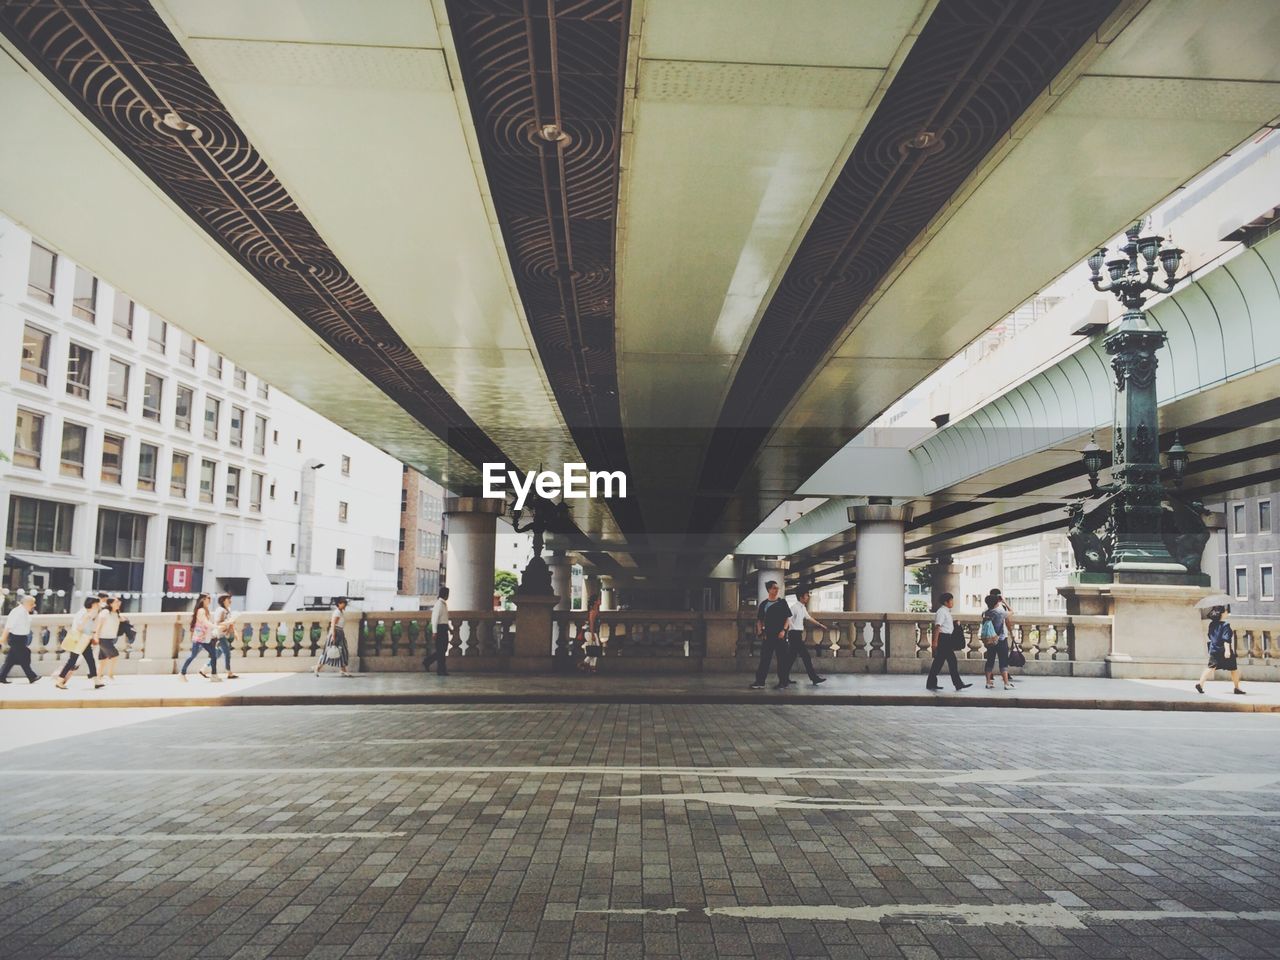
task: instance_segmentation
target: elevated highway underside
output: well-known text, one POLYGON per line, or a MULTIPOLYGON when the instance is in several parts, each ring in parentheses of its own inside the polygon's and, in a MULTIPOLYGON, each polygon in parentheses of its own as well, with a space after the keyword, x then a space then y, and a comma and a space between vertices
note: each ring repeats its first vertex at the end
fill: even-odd
MULTIPOLYGON (((474 490, 486 461, 526 470, 573 461, 629 474, 629 498, 571 503, 577 533, 564 542, 595 560, 656 577, 704 573, 893 402, 1056 275, 1280 114, 1280 8, 1267 0, 1159 0, 827 0, 785 5, 766 0, 388 1, 346 6, 295 0, 0 0, 0 98, 9 134, 0 141, 0 210, 242 365, 459 493, 474 490)), ((931 488, 907 540, 914 556, 1038 527, 1083 483, 1066 444, 931 488)), ((1163 415, 1202 451, 1188 484, 1207 493, 1276 468, 1266 427, 1276 386, 1261 369, 1190 397, 1171 394, 1163 415), (1214 433, 1210 424, 1233 409, 1252 420, 1214 433)), ((815 541, 814 556, 841 545, 815 541)))

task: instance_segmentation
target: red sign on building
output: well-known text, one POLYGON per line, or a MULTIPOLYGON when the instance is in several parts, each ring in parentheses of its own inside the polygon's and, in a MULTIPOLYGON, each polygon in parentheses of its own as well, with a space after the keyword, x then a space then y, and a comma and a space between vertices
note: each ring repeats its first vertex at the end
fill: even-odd
POLYGON ((188 592, 192 589, 194 568, 190 565, 174 564, 166 564, 166 590, 170 592, 188 592))

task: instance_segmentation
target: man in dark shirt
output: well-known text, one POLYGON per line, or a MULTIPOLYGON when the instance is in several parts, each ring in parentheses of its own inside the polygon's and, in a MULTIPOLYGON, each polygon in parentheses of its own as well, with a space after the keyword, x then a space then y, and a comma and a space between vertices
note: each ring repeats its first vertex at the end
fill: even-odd
POLYGON ((789 685, 787 651, 788 647, 787 632, 791 616, 790 607, 779 594, 779 583, 769 580, 766 584, 767 598, 760 603, 757 615, 757 632, 761 639, 761 655, 752 689, 763 689, 775 651, 778 658, 778 688, 784 688, 789 685))

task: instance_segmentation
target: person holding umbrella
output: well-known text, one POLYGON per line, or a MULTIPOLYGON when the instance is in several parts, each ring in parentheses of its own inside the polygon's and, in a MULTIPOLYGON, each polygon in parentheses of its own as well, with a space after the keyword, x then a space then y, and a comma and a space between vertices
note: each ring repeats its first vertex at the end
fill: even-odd
MULTIPOLYGON (((1224 670, 1229 672, 1233 685, 1233 694, 1244 696, 1245 692, 1240 685, 1240 675, 1234 643, 1234 635, 1229 622, 1229 607, 1224 604, 1214 604, 1209 610, 1208 644, 1208 663, 1194 687, 1201 694, 1205 693, 1204 684, 1213 678, 1217 670, 1224 670)), ((1206 600, 1215 600, 1221 597, 1211 597, 1206 600)))

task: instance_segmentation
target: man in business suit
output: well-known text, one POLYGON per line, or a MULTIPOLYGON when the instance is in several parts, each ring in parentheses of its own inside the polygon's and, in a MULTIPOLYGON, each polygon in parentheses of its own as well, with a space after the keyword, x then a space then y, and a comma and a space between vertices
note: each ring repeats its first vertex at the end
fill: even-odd
POLYGON ((0 636, 0 647, 8 640, 8 649, 0 670, 0 683, 8 684, 8 675, 13 667, 17 666, 23 671, 30 683, 34 683, 40 678, 31 668, 30 645, 33 633, 32 618, 36 600, 33 594, 25 594, 19 601, 17 606, 8 614, 3 632, 0 636))
POLYGON ((771 661, 777 653, 778 663, 778 683, 775 688, 785 688, 790 682, 787 672, 789 664, 787 633, 791 616, 790 607, 779 594, 779 583, 769 580, 766 584, 767 596, 759 605, 757 616, 757 633, 761 638, 761 655, 752 689, 764 689, 771 661))

